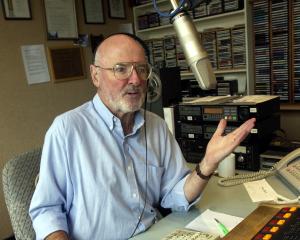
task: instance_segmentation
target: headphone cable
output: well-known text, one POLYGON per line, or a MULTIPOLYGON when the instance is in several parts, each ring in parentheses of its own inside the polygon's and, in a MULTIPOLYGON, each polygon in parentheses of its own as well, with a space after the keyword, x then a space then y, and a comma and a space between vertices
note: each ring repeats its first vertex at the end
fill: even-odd
MULTIPOLYGON (((130 237, 131 238, 133 237, 138 227, 141 222, 142 218, 144 214, 145 209, 147 201, 147 193, 148 183, 148 179, 147 175, 148 175, 147 167, 148 163, 147 152, 147 136, 146 123, 146 119, 147 97, 147 91, 146 94, 144 105, 144 124, 145 142, 146 150, 145 155, 146 169, 145 174, 146 172, 145 189, 145 196, 144 205, 141 213, 139 217, 139 220, 135 227, 133 232, 130 237)), ((147 83, 147 90, 148 88, 148 81, 147 83)), ((151 102, 150 104, 150 110, 151 108, 151 102)))

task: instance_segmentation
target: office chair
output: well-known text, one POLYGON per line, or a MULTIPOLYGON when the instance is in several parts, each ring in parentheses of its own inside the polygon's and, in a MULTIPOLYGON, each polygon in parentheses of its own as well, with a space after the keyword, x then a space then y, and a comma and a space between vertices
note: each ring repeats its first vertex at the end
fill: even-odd
POLYGON ((17 156, 6 163, 3 170, 2 175, 4 196, 16 240, 31 240, 35 239, 35 233, 33 229, 31 220, 28 213, 30 203, 35 187, 35 180, 39 170, 41 155, 41 147, 22 154, 17 156))

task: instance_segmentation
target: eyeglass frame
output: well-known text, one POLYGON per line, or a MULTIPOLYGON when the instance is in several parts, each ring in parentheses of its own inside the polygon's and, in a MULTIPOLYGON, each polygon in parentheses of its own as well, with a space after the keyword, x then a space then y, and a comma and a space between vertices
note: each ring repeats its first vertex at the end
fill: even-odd
POLYGON ((93 66, 100 69, 112 71, 116 80, 122 81, 128 78, 132 75, 133 69, 135 69, 137 73, 137 74, 140 78, 140 75, 136 68, 137 65, 147 65, 149 68, 149 73, 147 78, 146 79, 142 79, 143 81, 147 81, 150 77, 152 73, 153 69, 152 65, 150 63, 146 62, 147 63, 133 62, 119 62, 115 64, 110 68, 106 68, 99 65, 93 64, 93 66), (122 64, 126 65, 127 64, 131 64, 131 70, 129 75, 125 78, 121 79, 116 77, 116 73, 115 68, 118 64, 122 64))

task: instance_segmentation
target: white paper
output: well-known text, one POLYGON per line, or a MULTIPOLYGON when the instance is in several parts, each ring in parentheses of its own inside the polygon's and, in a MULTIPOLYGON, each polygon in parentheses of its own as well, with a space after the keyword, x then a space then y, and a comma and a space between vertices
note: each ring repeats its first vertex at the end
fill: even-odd
POLYGON ((260 180, 244 183, 244 185, 250 197, 253 202, 259 202, 276 200, 278 196, 276 192, 274 190, 268 183, 265 179, 261 179, 263 180, 260 180))
POLYGON ((78 38, 78 32, 77 25, 76 12, 74 0, 63 0, 65 1, 57 0, 44 0, 45 7, 46 11, 47 29, 49 37, 54 39, 59 38, 78 38))
POLYGON ((187 225, 186 224, 186 228, 198 231, 200 231, 217 235, 218 235, 222 237, 225 235, 221 231, 215 219, 219 220, 229 231, 231 230, 240 223, 243 219, 243 218, 238 217, 222 213, 212 211, 208 209, 205 211, 187 225))
POLYGON ((22 56, 26 74, 28 84, 33 84, 45 82, 49 82, 50 81, 50 77, 48 69, 48 66, 46 58, 44 46, 43 44, 38 44, 40 45, 31 45, 21 46, 22 56))
POLYGON ((184 229, 178 229, 176 230, 162 239, 160 240, 192 240, 190 239, 197 240, 215 240, 219 239, 219 237, 214 235, 197 231, 193 231, 184 229))

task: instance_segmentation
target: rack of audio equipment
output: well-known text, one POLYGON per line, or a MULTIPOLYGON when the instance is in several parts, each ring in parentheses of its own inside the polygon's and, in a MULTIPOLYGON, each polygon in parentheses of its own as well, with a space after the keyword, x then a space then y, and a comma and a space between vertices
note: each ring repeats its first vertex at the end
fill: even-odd
POLYGON ((218 122, 222 119, 227 119, 227 126, 224 133, 227 134, 235 129, 248 119, 255 117, 256 121, 255 126, 251 131, 247 138, 234 150, 236 157, 236 169, 256 171, 260 169, 260 160, 259 155, 266 149, 272 138, 272 133, 280 128, 280 101, 278 96, 262 95, 251 95, 247 96, 226 96, 204 97, 192 101, 179 103, 174 108, 175 132, 175 136, 182 150, 183 154, 188 162, 199 162, 203 157, 208 142, 217 128, 218 122))

